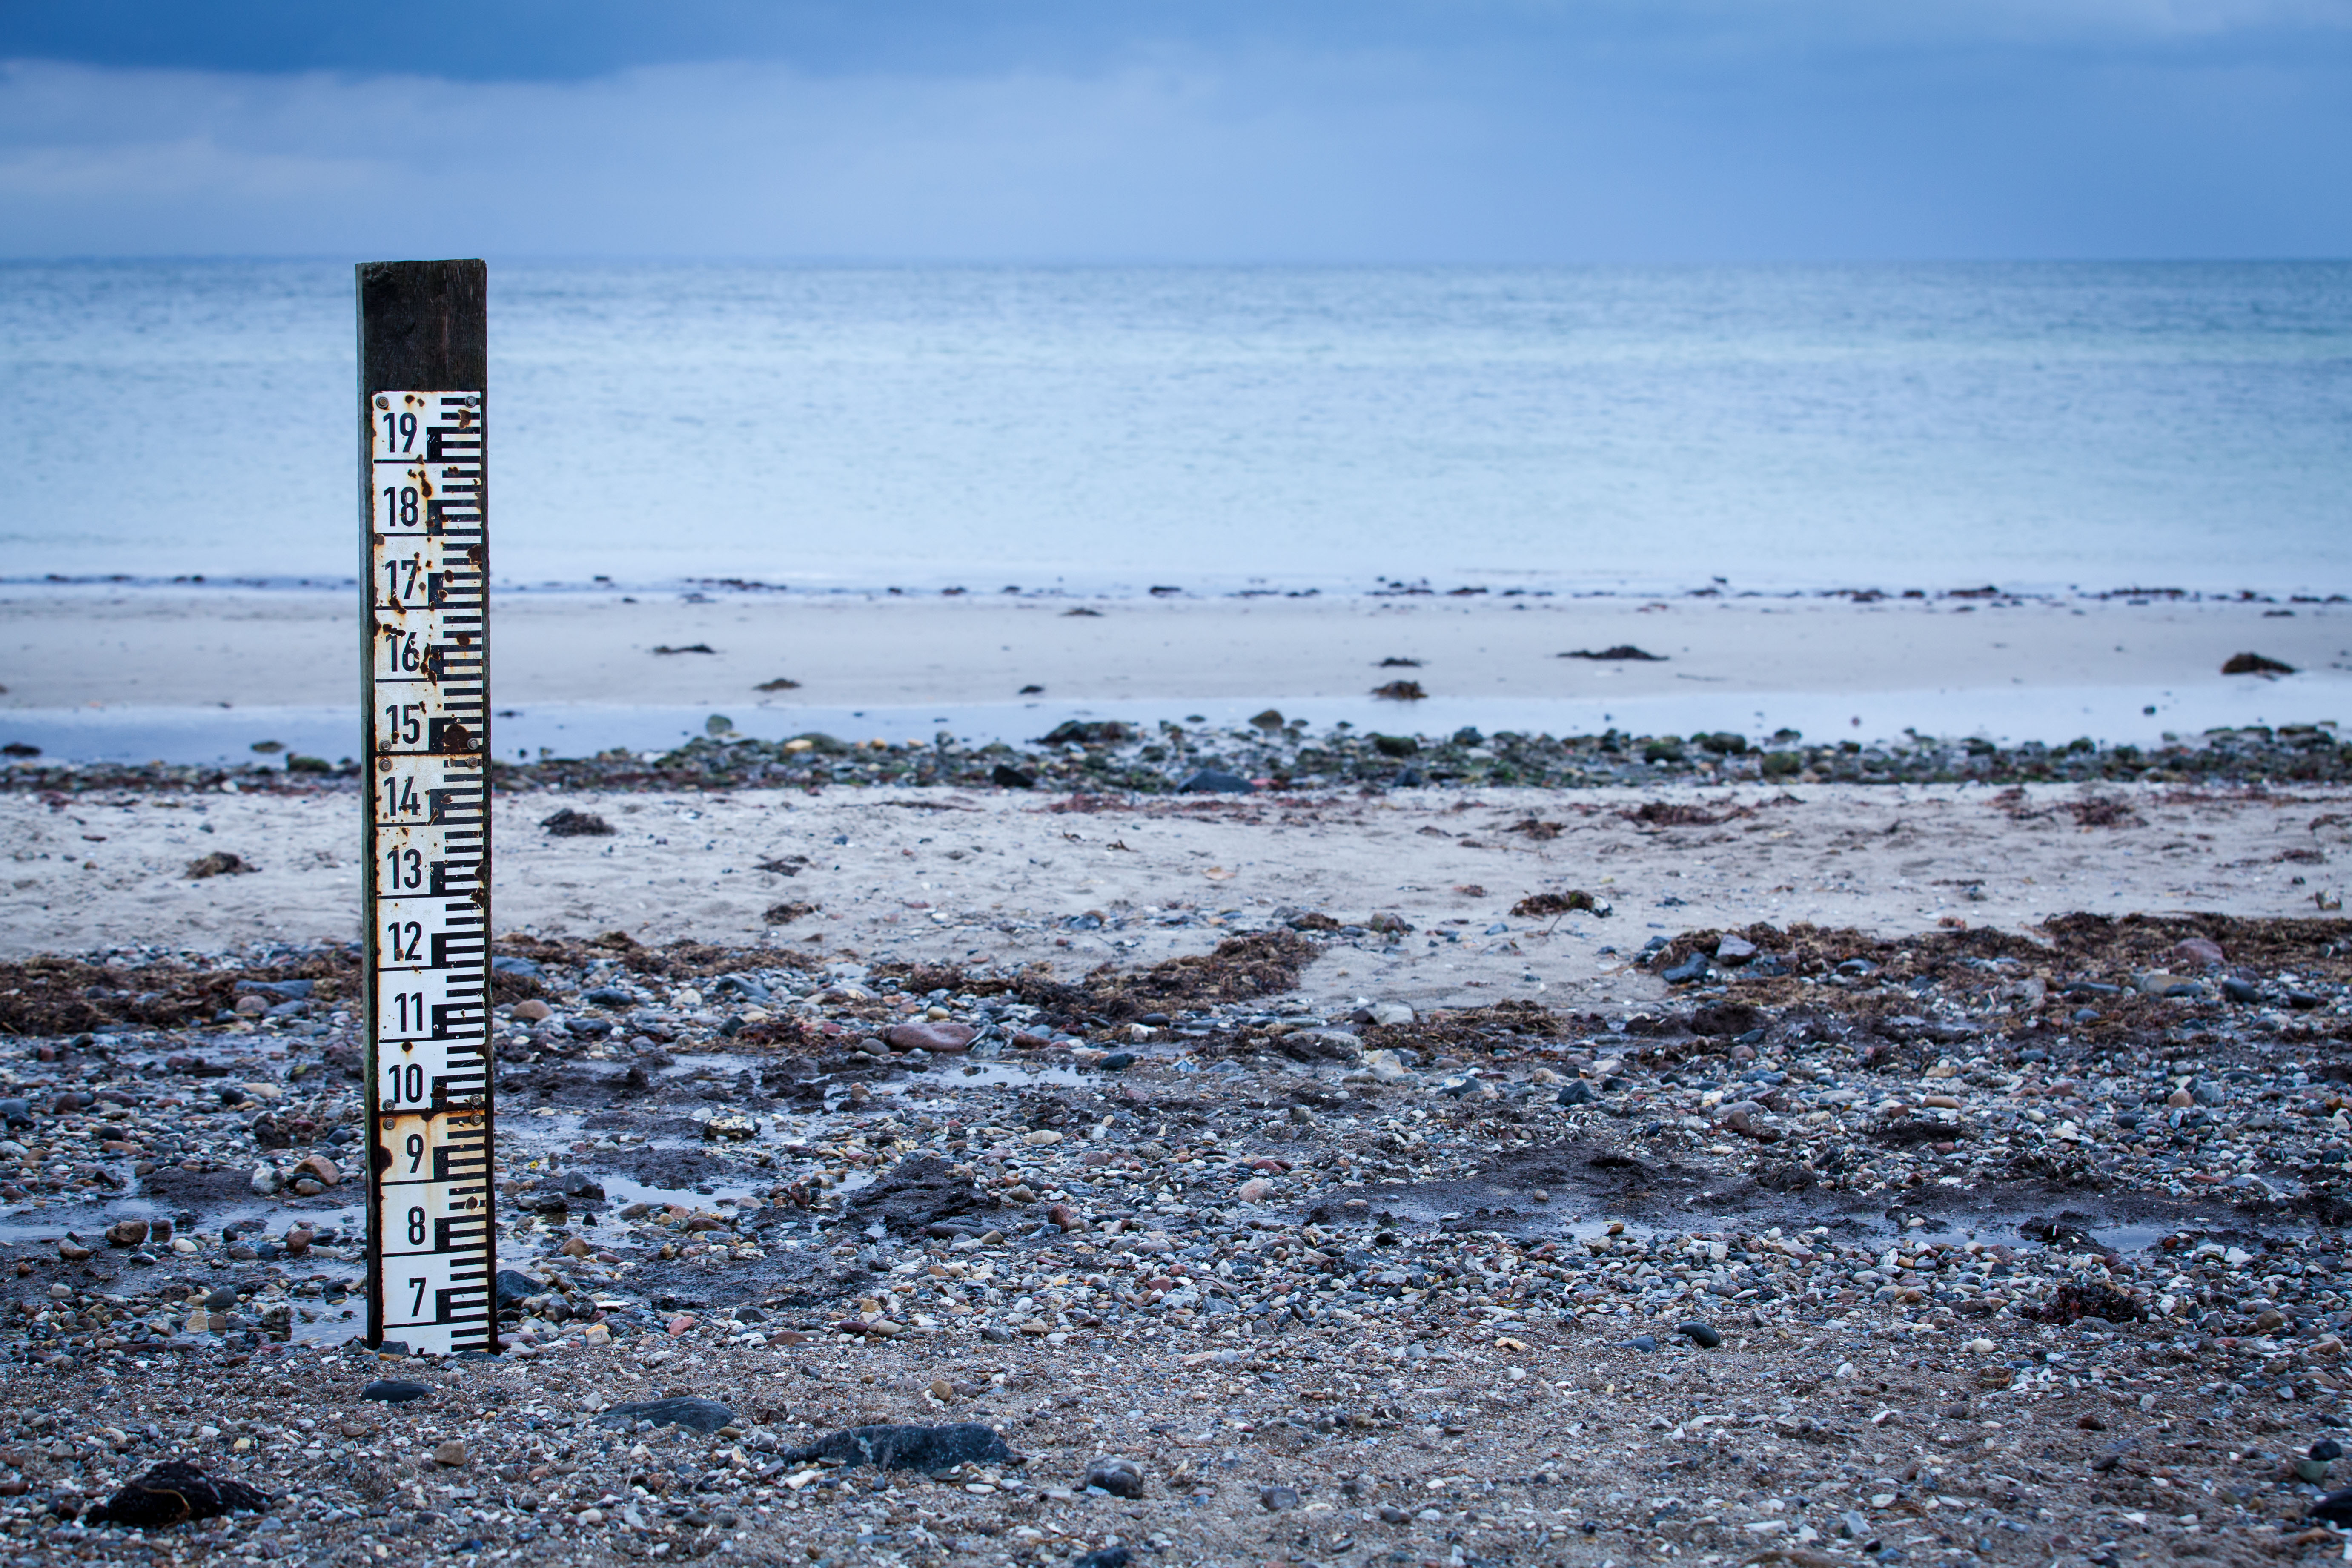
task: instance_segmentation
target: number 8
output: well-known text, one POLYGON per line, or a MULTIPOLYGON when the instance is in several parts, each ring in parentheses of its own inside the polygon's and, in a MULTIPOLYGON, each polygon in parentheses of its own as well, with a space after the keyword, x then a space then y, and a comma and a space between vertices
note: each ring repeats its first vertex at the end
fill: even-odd
POLYGON ((419 1206, 409 1209, 407 1230, 409 1242, 413 1245, 423 1245, 426 1236, 425 1210, 419 1206))

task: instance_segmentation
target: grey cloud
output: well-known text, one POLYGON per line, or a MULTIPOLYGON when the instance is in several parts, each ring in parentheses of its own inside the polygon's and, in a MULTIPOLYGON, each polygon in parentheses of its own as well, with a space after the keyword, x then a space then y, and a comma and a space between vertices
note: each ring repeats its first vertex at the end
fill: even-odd
MULTIPOLYGON (((2352 119, 2352 67, 2325 49, 2291 62, 2103 56, 2065 49, 1924 53, 1904 61, 1759 62, 1732 41, 1709 49, 1680 37, 1672 50, 1622 37, 1584 55, 1159 49, 1097 70, 1013 69, 975 75, 820 74, 759 60, 645 68, 575 80, 456 81, 419 77, 123 69, 24 61, 0 68, 0 244, 9 254, 536 254, 1098 260, 1628 260, 2004 256, 2344 254, 2352 245, 2352 174, 2306 150, 2344 144, 2352 119)), ((2165 9, 2120 0, 2075 0, 2074 13, 2139 16, 2165 9)), ((2223 0, 2181 0, 2167 16, 2218 15, 2223 0)))

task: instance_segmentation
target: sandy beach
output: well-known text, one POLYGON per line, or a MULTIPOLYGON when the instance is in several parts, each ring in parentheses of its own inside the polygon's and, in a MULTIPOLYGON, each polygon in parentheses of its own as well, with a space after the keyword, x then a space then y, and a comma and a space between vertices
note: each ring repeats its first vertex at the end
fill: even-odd
MULTIPOLYGON (((1051 701, 1138 706, 1138 719, 1178 717, 1188 701, 1363 701, 1374 687, 1409 677, 1440 700, 1640 702, 1722 695, 1981 694, 1988 702, 2021 689, 2093 688, 2227 695, 2249 709, 2235 723, 2337 718, 2352 663, 2352 610, 2342 605, 2125 599, 1570 598, 1457 596, 1087 600, 989 595, 809 597, 714 589, 704 595, 509 591, 493 598, 494 687, 499 703, 703 707, 737 715, 895 705, 1015 703, 1032 685, 1051 701), (2283 682, 2220 675, 2226 659, 2252 650, 2304 672, 2283 682), (1562 658, 1631 647, 1654 660, 1562 658), (781 678, 797 689, 760 691, 781 678)), ((101 705, 267 708, 352 702, 357 616, 351 593, 13 584, 0 590, 0 715, 101 705)))
MULTIPOLYGON (((1277 907, 1318 908, 1358 922, 1394 913, 1423 933, 1318 966, 1307 982, 1325 994, 1368 988, 1450 1006, 1512 994, 1577 1005, 1640 1000, 1649 982, 1624 963, 1652 934, 1699 926, 1806 921, 1897 935, 1954 920, 2015 931, 2055 912, 2203 910, 2249 916, 2287 916, 2342 893, 2352 837, 2342 789, 2228 792, 2036 786, 2011 795, 1979 787, 1796 785, 1751 789, 1396 791, 1381 795, 1045 800, 1024 791, 856 790, 599 795, 539 792, 498 802, 494 910, 497 930, 583 937, 620 929, 640 942, 783 942, 863 958, 887 952, 912 962, 1050 962, 1056 969, 1154 961, 1212 942, 1221 910, 1259 920, 1277 907), (1528 921, 1509 914, 1520 899, 1573 888, 1610 900, 1617 914, 1528 921), (552 837, 538 825, 562 808, 594 813, 615 829, 611 837, 552 837), (771 924, 769 910, 795 904, 808 913, 771 924)), ((0 954, 159 946, 227 951, 256 942, 351 941, 358 888, 355 795, 238 795, 122 793, 53 800, 0 794, 0 847, 10 879, 0 897, 0 954), (225 850, 257 870, 190 881, 189 862, 225 850)))
MULTIPOLYGON (((184 1528, 191 1552, 357 1565, 433 1555, 555 1564, 674 1558, 1046 1564, 1776 1561, 1800 1564, 2289 1558, 2341 1549, 2307 1514, 2345 1414, 2352 1266, 2339 1249, 2352 934, 2341 914, 2352 803, 2335 729, 2263 730, 2155 749, 1693 739, 1686 748, 1185 723, 1019 748, 734 742, 503 765, 494 814, 499 1355, 446 1361, 362 1347, 356 774, 245 752, 239 768, 15 763, 0 793, 0 1530, 52 1555, 139 1550, 95 1505, 166 1457, 263 1489, 269 1508, 184 1528), (963 1448, 925 1469, 840 1464, 847 1427, 967 1423, 963 1448), (1171 793, 1178 773, 1239 768, 1211 794, 1171 793)), ((1460 604, 599 604, 571 595, 501 611, 500 679, 583 715, 720 707, 781 674, 841 705, 1045 676, 1135 717, 1269 690, 1264 668, 1332 695, 1402 676, 1557 692, 1704 673, 1834 700, 1906 680, 2173 681, 2220 704, 2331 703, 2335 610, 2207 605, 1460 604), (2273 682, 2217 673, 2248 648, 2311 670, 2273 682), (1559 659, 1626 640, 1661 661, 1559 659)), ((73 594, 16 601, 11 717, 89 702, 268 723, 340 690, 352 628, 326 599, 73 594)))

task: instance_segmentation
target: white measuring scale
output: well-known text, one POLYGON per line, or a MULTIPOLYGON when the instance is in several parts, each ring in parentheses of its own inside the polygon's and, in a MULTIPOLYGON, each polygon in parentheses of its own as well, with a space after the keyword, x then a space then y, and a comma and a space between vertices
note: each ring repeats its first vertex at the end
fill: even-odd
POLYGON ((411 1351, 441 1353, 495 1350, 489 952, 489 826, 485 398, 481 392, 397 391, 373 393, 366 599, 371 647, 365 689, 366 847, 371 1288, 369 1342, 404 1342, 411 1351))

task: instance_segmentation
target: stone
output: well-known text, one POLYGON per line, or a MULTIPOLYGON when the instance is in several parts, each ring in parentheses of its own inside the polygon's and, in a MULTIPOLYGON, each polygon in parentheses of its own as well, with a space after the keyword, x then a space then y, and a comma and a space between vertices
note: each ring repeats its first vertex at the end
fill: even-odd
POLYGON ((1758 955, 1759 950, 1756 944, 1738 935, 1727 934, 1719 938, 1714 955, 1717 962, 1730 964, 1743 963, 1758 955))
POLYGON ((1705 978, 1710 965, 1706 954, 1695 952, 1682 962, 1659 972, 1660 978, 1675 984, 1689 984, 1705 978))
POLYGON ((999 787, 1022 789, 1025 790, 1034 788, 1037 781, 1037 773, 999 762, 992 766, 991 776, 991 783, 999 787))
POLYGON ((1278 1512, 1296 1510, 1300 1505, 1299 1495, 1295 1489, 1283 1485, 1270 1485, 1260 1488, 1259 1498, 1262 1508, 1268 1511, 1278 1512))
POLYGON ((673 1424, 709 1435, 735 1423, 735 1414, 727 1406, 710 1399, 689 1396, 673 1396, 654 1400, 614 1405, 596 1417, 597 1424, 630 1428, 639 1421, 650 1421, 657 1427, 673 1424))
MULTIPOLYGON (((497 1271, 494 1281, 495 1307, 500 1313, 518 1309, 524 1300, 546 1289, 541 1282, 518 1270, 507 1268, 497 1271)), ((646 1212, 651 1213, 650 1205, 631 1205, 645 1208, 646 1212)))
POLYGON ((978 1032, 971 1026, 951 1021, 914 1021, 896 1025, 885 1032, 882 1038, 893 1050, 905 1051, 919 1049, 938 1054, 960 1054, 968 1051, 978 1032))
POLYGON ((1254 785, 1245 778, 1231 773, 1213 769, 1200 769, 1188 776, 1178 785, 1179 793, 1225 793, 1246 794, 1254 793, 1254 785))
POLYGON ((1415 1010, 1410 1006, 1400 1002, 1390 1001, 1374 1004, 1369 1009, 1369 1024, 1379 1026, 1402 1026, 1412 1025, 1416 1019, 1415 1010))
POLYGON ((2221 946, 2209 939, 2200 937, 2189 937, 2176 943, 2171 950, 2173 956, 2200 968, 2226 963, 2225 952, 2221 946))
POLYGON ((887 1469, 912 1469, 929 1474, 971 1463, 1025 1464, 992 1427, 974 1422, 942 1426, 874 1425, 838 1431, 780 1457, 784 1464, 802 1464, 834 1461, 853 1468, 869 1463, 887 1469))
POLYGON ((456 1439, 447 1439, 437 1444, 432 1451, 432 1458, 436 1463, 447 1468, 460 1467, 466 1464, 468 1457, 467 1448, 463 1442, 456 1439))
POLYGON ((132 1217, 117 1221, 108 1228, 105 1238, 111 1247, 128 1247, 143 1245, 149 1237, 149 1222, 142 1218, 132 1217))
POLYGON ((2225 675, 2289 675, 2296 672, 2294 667, 2255 652, 2240 652, 2231 657, 2223 665, 2221 672, 2225 675))
POLYGON ((546 1001, 536 998, 529 998, 514 1005, 510 1015, 517 1020, 528 1023, 541 1022, 552 1016, 553 1010, 546 1001))
POLYGON ((1141 1471, 1134 1463, 1122 1458, 1112 1457, 1097 1459, 1090 1464, 1085 1475, 1084 1486, 1090 1489, 1098 1489, 1110 1495, 1132 1500, 1139 1500, 1145 1497, 1145 1482, 1141 1471))
POLYGON ((551 837, 613 836, 616 831, 604 818, 593 813, 583 812, 566 806, 541 821, 540 826, 551 837))
POLYGON ((398 1379, 379 1379, 371 1382, 362 1388, 359 1396, 363 1400, 399 1404, 411 1402, 427 1397, 433 1393, 429 1385, 411 1380, 398 1379))
POLYGON ((1675 1332, 1688 1340, 1696 1346, 1702 1349, 1718 1349, 1723 1342, 1721 1333, 1705 1321, 1692 1321, 1676 1325, 1675 1332))
POLYGON ((262 1162, 255 1167, 248 1180, 248 1185, 256 1194, 265 1196, 273 1195, 284 1188, 287 1178, 273 1165, 262 1162))
POLYGON ((292 1167, 295 1173, 316 1180, 323 1186, 330 1187, 336 1185, 342 1180, 342 1173, 336 1163, 323 1153, 312 1152, 292 1167))

